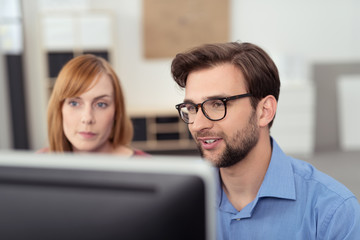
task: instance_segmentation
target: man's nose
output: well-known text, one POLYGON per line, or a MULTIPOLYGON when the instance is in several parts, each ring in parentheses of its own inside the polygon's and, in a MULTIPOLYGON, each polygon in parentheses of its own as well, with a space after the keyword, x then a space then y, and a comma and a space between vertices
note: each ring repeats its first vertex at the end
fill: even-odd
POLYGON ((202 130, 211 128, 213 125, 213 121, 209 120, 204 114, 201 108, 199 108, 195 116, 194 121, 192 124, 189 124, 189 128, 194 132, 202 131, 202 130))

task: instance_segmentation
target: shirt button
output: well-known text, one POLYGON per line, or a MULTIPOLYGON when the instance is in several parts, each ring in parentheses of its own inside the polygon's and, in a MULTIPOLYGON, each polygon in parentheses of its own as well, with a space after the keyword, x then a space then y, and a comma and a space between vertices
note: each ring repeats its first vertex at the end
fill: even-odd
POLYGON ((234 220, 239 221, 242 220, 240 219, 242 218, 238 218, 234 220))

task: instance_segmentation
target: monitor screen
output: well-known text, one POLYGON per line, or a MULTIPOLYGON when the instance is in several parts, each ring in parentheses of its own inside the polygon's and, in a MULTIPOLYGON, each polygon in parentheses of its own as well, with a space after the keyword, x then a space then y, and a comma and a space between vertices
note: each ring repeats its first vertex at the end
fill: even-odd
POLYGON ((22 152, 12 152, 10 153, 0 153, 0 233, 2 239, 65 239, 69 240, 90 239, 108 240, 115 239, 129 239, 133 240, 142 239, 215 239, 215 221, 213 169, 205 162, 199 158, 193 157, 156 156, 140 158, 122 158, 117 156, 99 155, 38 154, 22 152))

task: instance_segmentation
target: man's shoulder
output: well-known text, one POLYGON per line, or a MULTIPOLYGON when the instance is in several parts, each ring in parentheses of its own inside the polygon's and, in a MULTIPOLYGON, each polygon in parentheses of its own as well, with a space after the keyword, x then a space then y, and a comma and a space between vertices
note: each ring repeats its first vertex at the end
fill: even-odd
POLYGON ((321 196, 324 197, 331 195, 337 196, 345 200, 352 197, 355 197, 353 193, 344 185, 340 182, 315 167, 310 163, 305 161, 289 157, 292 165, 296 183, 298 187, 302 187, 307 189, 307 191, 316 191, 320 197, 320 194, 322 194, 321 196))
MULTIPOLYGON (((354 194, 345 186, 341 183, 325 173, 315 167, 309 162, 292 157, 285 154, 278 145, 275 140, 272 139, 273 149, 273 158, 278 159, 276 167, 278 168, 283 166, 288 165, 286 172, 287 171, 292 171, 293 176, 296 190, 296 199, 309 198, 314 198, 310 201, 316 202, 315 199, 321 200, 325 200, 331 198, 336 199, 340 202, 350 198, 355 198, 354 194)), ((302 199, 306 201, 310 199, 302 199)))
POLYGON ((310 163, 290 157, 293 169, 297 195, 297 202, 304 207, 304 212, 308 212, 310 216, 314 214, 317 216, 318 230, 319 236, 327 236, 323 239, 332 239, 337 236, 341 239, 358 239, 360 232, 359 226, 360 224, 360 206, 354 194, 344 185, 335 179, 319 170, 310 163))

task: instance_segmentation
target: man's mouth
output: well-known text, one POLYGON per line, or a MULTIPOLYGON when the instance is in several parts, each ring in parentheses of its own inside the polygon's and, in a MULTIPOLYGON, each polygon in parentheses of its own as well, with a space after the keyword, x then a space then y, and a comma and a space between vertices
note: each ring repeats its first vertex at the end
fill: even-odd
POLYGON ((201 145, 203 149, 208 150, 212 150, 216 148, 220 143, 222 139, 223 138, 198 138, 198 141, 201 145))

